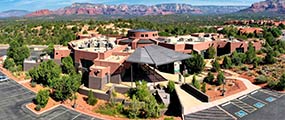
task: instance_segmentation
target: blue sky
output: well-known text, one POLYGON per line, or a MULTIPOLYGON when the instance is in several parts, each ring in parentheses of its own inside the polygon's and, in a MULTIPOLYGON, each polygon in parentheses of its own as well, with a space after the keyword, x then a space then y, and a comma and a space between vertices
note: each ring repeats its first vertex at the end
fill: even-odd
POLYGON ((11 10, 11 9, 15 10, 27 10, 32 11, 42 9, 50 9, 54 10, 60 8, 71 5, 71 4, 76 2, 83 3, 94 3, 113 4, 145 4, 149 5, 163 3, 185 3, 193 5, 248 5, 248 6, 255 2, 261 1, 263 0, 0 0, 0 11, 11 10))

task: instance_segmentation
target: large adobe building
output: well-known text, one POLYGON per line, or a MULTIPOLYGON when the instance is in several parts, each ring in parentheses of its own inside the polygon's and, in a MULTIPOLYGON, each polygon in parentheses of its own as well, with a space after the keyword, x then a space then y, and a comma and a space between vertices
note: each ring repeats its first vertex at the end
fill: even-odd
MULTIPOLYGON (((150 31, 142 29, 138 30, 130 30, 126 38, 118 39, 116 41, 117 44, 130 46, 133 49, 144 46, 153 45, 153 44, 158 45, 181 52, 186 53, 192 53, 193 51, 199 53, 204 54, 209 47, 213 46, 216 50, 217 51, 217 55, 220 55, 229 54, 235 51, 242 52, 246 52, 248 48, 248 45, 249 41, 239 40, 238 39, 230 38, 232 39, 224 38, 223 34, 211 33, 194 33, 190 35, 181 36, 165 37, 160 37, 157 35, 158 31, 150 31)), ((251 42, 252 42, 256 50, 260 50, 262 46, 261 42, 259 41, 250 41, 251 42)))
MULTIPOLYGON (((131 64, 126 61, 136 48, 139 48, 152 45, 157 45, 174 50, 175 51, 185 53, 189 53, 196 52, 202 54, 212 46, 216 49, 218 55, 222 55, 231 53, 234 51, 243 52, 247 51, 249 42, 233 39, 227 39, 222 36, 224 35, 213 33, 199 33, 188 35, 183 36, 165 37, 159 37, 157 31, 151 31, 141 29, 137 30, 132 30, 128 31, 126 38, 116 39, 108 38, 103 36, 99 36, 90 38, 86 38, 69 42, 68 47, 59 47, 55 48, 54 53, 54 59, 59 60, 70 55, 73 57, 76 68, 83 73, 83 79, 87 80, 85 86, 89 88, 94 89, 104 90, 106 85, 110 83, 121 84, 123 77, 121 75, 128 74, 131 64)), ((260 50, 262 45, 260 41, 252 41, 256 50, 260 50)), ((169 64, 165 66, 170 69, 173 69, 173 64, 169 64)), ((148 71, 152 71, 145 66, 142 66, 148 71)))
POLYGON ((68 52, 73 57, 76 68, 84 74, 84 77, 89 81, 85 85, 89 88, 96 89, 100 89, 100 90, 104 89, 105 84, 112 82, 113 83, 120 83, 121 78, 115 75, 117 70, 124 69, 124 67, 128 67, 128 65, 123 65, 128 56, 131 54, 131 50, 129 50, 127 45, 116 45, 112 39, 109 39, 103 36, 99 36, 101 37, 86 38, 69 42, 68 46, 69 50, 64 49, 60 48, 55 48, 54 55, 56 59, 61 59, 69 55, 68 52))

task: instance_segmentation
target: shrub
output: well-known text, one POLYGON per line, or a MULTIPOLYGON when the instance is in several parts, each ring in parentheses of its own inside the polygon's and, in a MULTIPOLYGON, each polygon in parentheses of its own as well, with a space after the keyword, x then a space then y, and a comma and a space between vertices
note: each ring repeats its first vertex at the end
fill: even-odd
POLYGON ((41 106, 41 108, 44 108, 48 102, 49 98, 49 94, 50 94, 48 90, 40 90, 37 94, 35 100, 36 104, 41 106))
POLYGON ((223 73, 221 72, 219 72, 217 78, 217 83, 215 84, 219 85, 223 84, 225 78, 223 73))
POLYGON ((226 69, 232 68, 232 63, 231 59, 227 56, 225 56, 223 61, 222 66, 225 70, 226 69))
POLYGON ((212 64, 212 69, 210 69, 214 72, 216 72, 220 71, 220 65, 216 59, 212 64))
POLYGON ((247 66, 243 66, 242 68, 241 66, 241 70, 246 71, 250 70, 249 69, 247 66))
POLYGON ((41 110, 41 106, 40 105, 36 105, 35 109, 36 111, 40 111, 41 110))
POLYGON ((272 89, 275 89, 277 86, 278 82, 274 81, 275 80, 271 80, 269 81, 267 86, 272 89))
POLYGON ((97 98, 96 99, 92 91, 90 90, 88 93, 87 105, 88 104, 94 106, 97 102, 98 101, 97 98))
POLYGON ((207 83, 212 84, 214 80, 214 75, 210 72, 209 72, 206 77, 205 77, 203 81, 207 83))
POLYGON ((35 82, 31 82, 30 85, 32 88, 36 87, 36 83, 35 82))
POLYGON ((172 93, 175 89, 175 85, 174 81, 169 81, 167 87, 169 91, 169 93, 172 93))
POLYGON ((200 89, 201 86, 199 81, 197 79, 196 81, 196 76, 194 75, 192 80, 192 84, 195 88, 200 89))
POLYGON ((174 120, 174 118, 172 117, 168 117, 164 118, 164 120, 174 120))
POLYGON ((256 84, 260 84, 267 83, 269 80, 269 78, 263 75, 259 75, 255 80, 254 83, 256 84))

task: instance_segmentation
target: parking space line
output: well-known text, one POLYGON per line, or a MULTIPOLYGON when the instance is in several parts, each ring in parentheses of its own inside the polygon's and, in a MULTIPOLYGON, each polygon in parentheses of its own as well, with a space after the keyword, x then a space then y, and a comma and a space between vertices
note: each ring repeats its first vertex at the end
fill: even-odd
POLYGON ((228 102, 226 103, 225 103, 221 105, 222 107, 227 105, 231 103, 232 102, 228 102))
POLYGON ((82 114, 80 113, 77 115, 72 119, 70 120, 73 120, 80 116, 82 114))
POLYGON ((248 97, 260 102, 261 102, 265 104, 267 104, 267 103, 261 100, 254 97, 248 95, 248 97))
POLYGON ((236 106, 241 108, 248 112, 249 113, 251 113, 255 111, 256 110, 258 110, 256 108, 240 100, 236 99, 231 101, 232 103, 232 104, 236 105, 236 106))
POLYGON ((254 91, 250 93, 251 95, 257 93, 259 91, 254 91))
POLYGON ((236 120, 237 118, 233 115, 228 112, 219 106, 217 106, 218 108, 219 109, 226 113, 228 115, 236 120))
POLYGON ((67 112, 68 111, 69 111, 67 108, 66 110, 56 115, 49 119, 47 120, 51 120, 67 112))
POLYGON ((268 92, 264 90, 259 90, 262 92, 266 94, 271 95, 275 97, 278 97, 279 98, 283 96, 284 95, 278 95, 271 93, 268 92))
POLYGON ((91 120, 92 120, 96 119, 92 117, 91 120))

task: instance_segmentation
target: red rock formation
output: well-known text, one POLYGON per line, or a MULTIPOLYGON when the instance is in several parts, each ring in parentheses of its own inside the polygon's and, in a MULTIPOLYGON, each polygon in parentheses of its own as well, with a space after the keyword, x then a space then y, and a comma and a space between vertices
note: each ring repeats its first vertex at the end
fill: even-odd
POLYGON ((42 16, 45 16, 53 14, 53 11, 51 11, 47 9, 43 9, 43 10, 36 11, 32 13, 25 15, 28 17, 42 16))
POLYGON ((264 1, 252 4, 253 5, 249 8, 241 11, 244 12, 250 12, 254 13, 261 12, 272 12, 281 13, 285 13, 285 0, 268 0, 264 1))
POLYGON ((186 4, 162 4, 149 6, 143 5, 123 5, 125 4, 119 5, 109 5, 99 4, 79 3, 75 3, 70 6, 65 8, 54 11, 44 10, 36 11, 26 16, 30 17, 39 16, 44 16, 53 14, 58 15, 75 15, 79 14, 92 15, 104 14, 105 15, 149 15, 168 14, 200 14, 202 13, 200 9, 194 8, 190 5, 186 4))

